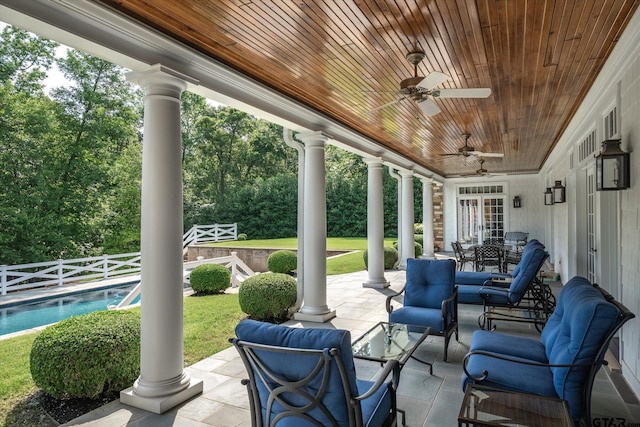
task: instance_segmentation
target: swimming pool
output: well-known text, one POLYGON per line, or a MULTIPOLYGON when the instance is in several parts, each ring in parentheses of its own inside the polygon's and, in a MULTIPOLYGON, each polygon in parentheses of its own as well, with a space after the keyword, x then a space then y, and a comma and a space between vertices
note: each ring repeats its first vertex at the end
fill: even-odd
MULTIPOLYGON (((3 335, 57 322, 66 318, 99 310, 105 310, 111 305, 117 305, 135 286, 138 282, 133 282, 115 287, 43 300, 34 303, 12 306, 0 309, 0 336, 3 335)), ((139 303, 139 295, 131 304, 139 303)))

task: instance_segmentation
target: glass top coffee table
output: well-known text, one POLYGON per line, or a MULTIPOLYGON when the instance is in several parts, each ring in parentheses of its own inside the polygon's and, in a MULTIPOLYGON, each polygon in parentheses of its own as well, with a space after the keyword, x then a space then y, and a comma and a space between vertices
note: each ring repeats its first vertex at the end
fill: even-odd
POLYGON ((553 398, 497 389, 470 383, 466 388, 458 419, 458 426, 503 427, 561 427, 565 426, 570 427, 574 425, 572 421, 565 401, 558 398, 553 398))
POLYGON ((393 374, 393 383, 396 388, 399 382, 399 377, 401 369, 411 356, 415 350, 424 340, 430 332, 430 328, 419 326, 396 323, 379 322, 352 343, 352 354, 356 358, 374 361, 383 363, 389 360, 397 360, 398 362, 393 374))
MULTIPOLYGON (((400 373, 404 365, 412 356, 414 351, 424 340, 430 332, 430 328, 421 326, 403 324, 397 323, 379 322, 352 343, 352 354, 356 358, 384 363, 389 360, 396 360, 399 362, 393 367, 392 378, 393 389, 397 389, 400 378, 400 373)), ((399 408, 396 410, 402 414, 402 425, 405 425, 405 411, 399 408)), ((431 364, 416 358, 418 360, 429 365, 431 375, 432 371, 431 364)))

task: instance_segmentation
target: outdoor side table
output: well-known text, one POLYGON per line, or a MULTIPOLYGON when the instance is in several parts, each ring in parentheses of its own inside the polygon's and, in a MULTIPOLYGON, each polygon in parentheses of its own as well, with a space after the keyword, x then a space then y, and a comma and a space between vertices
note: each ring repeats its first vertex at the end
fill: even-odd
POLYGON ((475 384, 469 384, 466 388, 458 419, 458 426, 501 427, 511 426, 528 427, 573 427, 573 423, 565 401, 558 398, 546 397, 511 391, 501 390, 475 384))

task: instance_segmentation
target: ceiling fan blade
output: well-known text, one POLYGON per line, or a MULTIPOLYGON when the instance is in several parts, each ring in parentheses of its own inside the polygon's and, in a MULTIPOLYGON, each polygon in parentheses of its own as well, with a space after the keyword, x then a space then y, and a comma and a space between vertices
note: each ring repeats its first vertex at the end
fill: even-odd
POLYGON ((416 87, 428 90, 430 90, 442 83, 449 80, 449 76, 441 72, 434 71, 428 75, 417 84, 416 87))
POLYGON ((486 153, 478 151, 470 151, 469 154, 474 155, 480 157, 494 157, 499 158, 504 157, 504 154, 502 153, 486 153))
POLYGON ((366 112, 369 113, 374 112, 388 107, 395 104, 400 102, 407 98, 407 96, 404 96, 400 98, 375 108, 368 111, 366 112))
POLYGON ((432 116, 437 114, 441 112, 440 108, 430 99, 427 98, 425 99, 417 102, 418 107, 421 109, 424 114, 428 116, 432 116))
POLYGON ((463 89, 444 89, 434 90, 432 94, 434 97, 447 98, 485 98, 491 95, 491 88, 465 88, 463 89))

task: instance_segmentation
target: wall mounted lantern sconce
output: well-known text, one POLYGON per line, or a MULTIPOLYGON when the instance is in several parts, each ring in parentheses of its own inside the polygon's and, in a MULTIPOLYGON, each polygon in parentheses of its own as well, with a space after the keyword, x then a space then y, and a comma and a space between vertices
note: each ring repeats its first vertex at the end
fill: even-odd
POLYGON ((553 205, 554 203, 554 195, 550 187, 547 187, 547 188, 544 194, 544 204, 547 205, 553 205))
POLYGON ((620 149, 621 140, 605 140, 602 144, 602 149, 600 153, 596 158, 596 189, 599 191, 606 191, 626 189, 630 187, 630 155, 620 149))
POLYGON ((564 203, 566 200, 566 193, 565 188, 560 180, 555 180, 555 184, 552 188, 553 196, 553 203, 564 203))
POLYGON ((521 201, 520 196, 514 196, 513 201, 513 207, 516 208, 521 208, 521 201))

